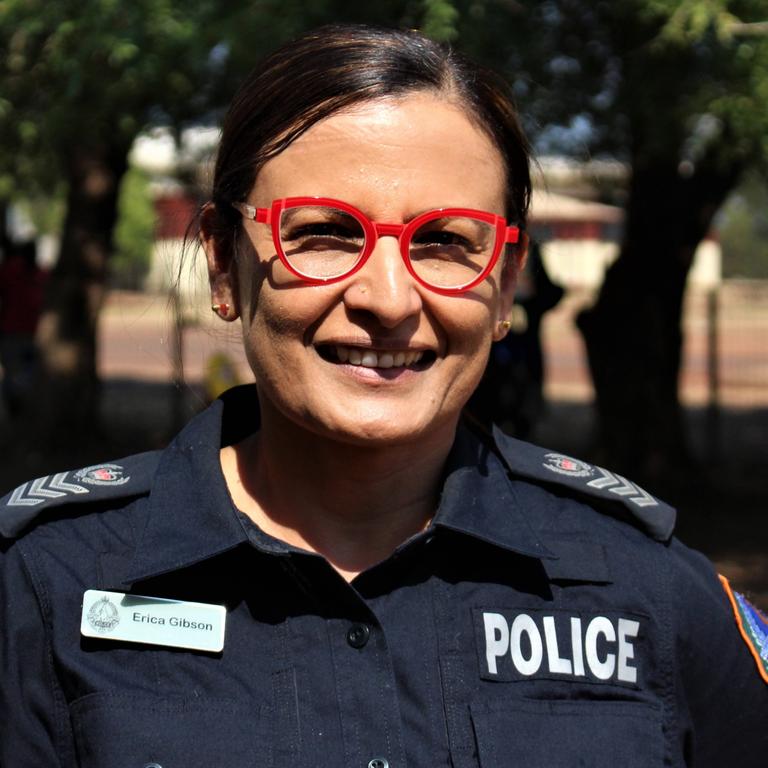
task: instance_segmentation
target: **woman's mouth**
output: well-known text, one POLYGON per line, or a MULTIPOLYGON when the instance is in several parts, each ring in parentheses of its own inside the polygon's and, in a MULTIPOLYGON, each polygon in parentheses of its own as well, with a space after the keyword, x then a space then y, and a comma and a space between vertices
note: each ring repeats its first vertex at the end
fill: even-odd
POLYGON ((362 347, 339 345, 322 345, 317 348, 322 358, 330 362, 347 364, 360 367, 385 369, 406 367, 417 370, 423 368, 435 359, 435 353, 429 350, 414 350, 410 349, 398 350, 378 350, 362 347))

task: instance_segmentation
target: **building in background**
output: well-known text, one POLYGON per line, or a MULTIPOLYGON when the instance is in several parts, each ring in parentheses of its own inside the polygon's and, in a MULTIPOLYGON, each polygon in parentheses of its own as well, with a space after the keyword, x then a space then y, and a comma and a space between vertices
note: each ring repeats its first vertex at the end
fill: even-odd
MULTIPOLYGON (((602 282, 605 270, 618 257, 623 229, 625 211, 621 205, 597 202, 604 197, 621 202, 626 184, 627 167, 615 161, 593 161, 589 163, 579 163, 563 158, 542 158, 540 165, 541 172, 535 180, 530 216, 530 233, 541 244, 544 264, 552 280, 569 289, 597 289, 602 282)), ((710 288, 719 285, 722 279, 721 252, 716 233, 712 232, 698 247, 688 279, 690 285, 700 288, 710 288)))

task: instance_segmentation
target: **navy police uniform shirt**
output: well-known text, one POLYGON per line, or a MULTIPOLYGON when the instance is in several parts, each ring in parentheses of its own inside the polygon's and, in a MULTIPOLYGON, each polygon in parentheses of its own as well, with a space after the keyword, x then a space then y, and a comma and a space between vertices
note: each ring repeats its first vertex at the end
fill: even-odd
POLYGON ((0 502, 0 764, 5 768, 176 768, 317 766, 331 768, 545 767, 764 766, 768 752, 768 684, 762 679, 759 654, 743 640, 729 598, 706 560, 671 537, 673 511, 618 474, 499 436, 487 441, 461 427, 446 469, 439 507, 430 528, 400 545, 390 557, 347 583, 322 557, 287 545, 265 534, 233 506, 220 468, 218 448, 256 428, 254 393, 242 387, 193 420, 166 450, 39 479, 17 489, 0 502), (178 601, 225 606, 227 621, 221 651, 191 648, 214 624, 178 618, 171 635, 151 635, 169 628, 147 627, 152 643, 126 641, 124 633, 153 620, 154 602, 132 597, 128 609, 115 606, 123 594, 178 601), (107 594, 82 617, 85 590, 105 590, 107 594), (99 631, 81 634, 81 620, 99 631))

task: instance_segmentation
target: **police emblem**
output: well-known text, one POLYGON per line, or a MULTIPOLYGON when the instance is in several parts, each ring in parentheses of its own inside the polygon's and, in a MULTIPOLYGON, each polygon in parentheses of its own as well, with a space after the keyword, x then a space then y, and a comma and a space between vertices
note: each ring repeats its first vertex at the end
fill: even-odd
POLYGON ((88 622, 93 629, 100 633, 106 633, 114 629, 118 624, 120 620, 119 613, 115 605, 111 602, 107 596, 104 596, 93 604, 88 612, 87 617, 88 622))
POLYGON ((546 453, 544 467, 549 470, 556 473, 572 477, 586 477, 591 476, 594 472, 594 468, 587 463, 559 453, 546 453))
POLYGON ((764 681, 768 684, 768 619, 740 593, 733 590, 725 576, 719 575, 720 580, 731 603, 740 633, 747 645, 757 665, 758 672, 764 681))
POLYGON ((130 476, 123 476, 124 471, 122 466, 108 463, 86 467, 75 472, 75 478, 81 482, 90 485, 98 486, 115 485, 123 485, 130 481, 130 476))

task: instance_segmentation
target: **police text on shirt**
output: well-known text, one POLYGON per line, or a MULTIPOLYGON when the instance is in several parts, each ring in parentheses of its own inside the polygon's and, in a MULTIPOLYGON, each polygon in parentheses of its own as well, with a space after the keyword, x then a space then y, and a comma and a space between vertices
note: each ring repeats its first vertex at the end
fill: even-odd
POLYGON ((614 614, 584 616, 561 610, 539 611, 527 609, 506 609, 502 610, 476 609, 476 625, 480 631, 480 654, 481 677, 492 680, 518 680, 538 677, 586 679, 596 682, 625 684, 633 686, 637 684, 639 662, 636 645, 642 626, 639 618, 614 614))

